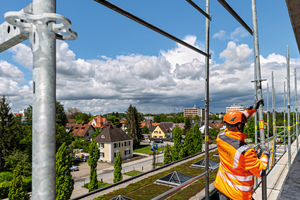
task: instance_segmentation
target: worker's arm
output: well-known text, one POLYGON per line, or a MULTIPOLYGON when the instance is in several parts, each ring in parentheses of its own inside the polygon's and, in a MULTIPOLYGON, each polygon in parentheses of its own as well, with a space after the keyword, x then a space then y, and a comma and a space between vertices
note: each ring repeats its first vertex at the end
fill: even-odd
POLYGON ((245 170, 250 171, 253 175, 257 177, 261 177, 262 174, 265 173, 266 169, 267 169, 268 161, 267 154, 266 156, 263 152, 259 160, 256 153, 254 149, 249 149, 249 150, 245 152, 244 157, 245 170))
POLYGON ((253 106, 251 106, 244 111, 243 110, 243 114, 247 117, 245 118, 249 119, 249 117, 253 115, 257 110, 258 109, 260 104, 264 105, 264 100, 262 99, 258 100, 259 101, 255 100, 253 106))

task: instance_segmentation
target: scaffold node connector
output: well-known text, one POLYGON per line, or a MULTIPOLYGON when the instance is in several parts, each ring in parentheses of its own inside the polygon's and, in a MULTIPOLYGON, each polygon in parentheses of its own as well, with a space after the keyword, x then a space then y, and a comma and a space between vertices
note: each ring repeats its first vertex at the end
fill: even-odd
POLYGON ((40 15, 34 15, 26 13, 22 10, 18 12, 9 12, 5 13, 4 17, 7 22, 8 23, 19 28, 24 34, 27 34, 33 31, 32 27, 37 25, 38 24, 42 23, 46 24, 50 22, 58 22, 60 23, 58 24, 53 23, 52 26, 52 31, 56 33, 56 39, 65 40, 75 40, 77 37, 77 33, 74 31, 70 29, 71 25, 71 21, 67 18, 61 15, 54 13, 44 13, 40 15))

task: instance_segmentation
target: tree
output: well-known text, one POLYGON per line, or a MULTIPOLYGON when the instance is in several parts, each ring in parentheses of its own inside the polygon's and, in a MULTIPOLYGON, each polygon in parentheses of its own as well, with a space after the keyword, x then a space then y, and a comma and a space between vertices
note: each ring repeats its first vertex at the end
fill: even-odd
POLYGON ((185 140, 183 147, 184 151, 186 154, 186 156, 185 157, 195 154, 194 144, 193 137, 193 133, 191 129, 190 131, 188 131, 186 135, 185 140))
POLYGON ((143 133, 145 134, 149 134, 149 128, 145 125, 143 128, 143 133))
POLYGON ((20 137, 21 128, 20 126, 15 119, 15 118, 11 112, 10 113, 9 100, 8 102, 4 95, 3 97, 0 101, 0 173, 1 171, 1 166, 3 166, 4 162, 1 162, 9 155, 16 149, 17 149, 19 143, 20 137))
POLYGON ((92 137, 95 138, 102 132, 102 129, 96 128, 95 127, 95 131, 96 132, 92 133, 92 137))
POLYGON ((14 150, 10 155, 6 157, 5 162, 5 168, 9 170, 10 171, 14 171, 18 165, 20 169, 19 169, 23 175, 30 175, 31 173, 31 167, 32 169, 31 163, 28 159, 28 155, 18 150, 14 150))
POLYGON ((18 166, 14 169, 14 177, 10 185, 8 197, 9 200, 21 200, 19 199, 25 200, 29 200, 29 196, 28 196, 27 192, 24 187, 23 177, 21 172, 21 168, 22 167, 18 166))
POLYGON ((67 116, 64 110, 64 107, 60 102, 56 101, 56 123, 60 125, 65 126, 68 121, 67 116))
MULTIPOLYGON (((254 123, 255 125, 254 117, 251 117, 246 124, 244 128, 244 133, 247 134, 247 138, 251 138, 253 142, 255 139, 255 128, 254 123)), ((271 127, 270 130, 272 129, 271 127)))
POLYGON ((89 192, 93 191, 97 189, 98 189, 98 184, 96 168, 97 168, 97 161, 99 160, 100 156, 100 154, 97 145, 97 141, 95 140, 93 140, 90 145, 89 150, 89 155, 88 164, 90 167, 90 181, 88 185, 89 192))
POLYGON ((83 152, 88 152, 89 150, 89 144, 91 144, 87 142, 82 140, 83 139, 77 138, 76 137, 75 142, 74 140, 70 146, 70 149, 72 153, 74 149, 83 149, 83 152))
POLYGON ((219 120, 219 118, 214 114, 208 118, 211 120, 219 120))
POLYGON ((72 142, 74 139, 73 133, 71 133, 67 132, 65 127, 59 124, 56 124, 56 150, 58 150, 61 145, 65 142, 68 147, 72 142))
POLYGON ((133 147, 134 149, 138 148, 143 137, 141 133, 140 127, 140 123, 139 122, 143 120, 143 116, 137 111, 136 107, 135 107, 130 104, 126 112, 126 124, 127 128, 126 130, 129 136, 131 136, 133 139, 133 147))
POLYGON ((202 151, 203 138, 202 137, 201 131, 199 130, 199 126, 197 123, 193 126, 192 130, 193 134, 194 148, 194 153, 198 153, 202 151))
POLYGON ((182 134, 186 135, 186 133, 190 130, 191 126, 190 118, 187 116, 185 120, 184 131, 184 133, 182 134))
POLYGON ((121 172, 122 170, 122 160, 120 152, 119 152, 116 157, 114 164, 114 177, 113 182, 115 183, 121 181, 123 178, 123 176, 121 172))
POLYGON ((22 134, 18 149, 22 151, 27 155, 28 155, 28 160, 31 164, 32 160, 32 126, 30 125, 23 125, 22 128, 22 134))
POLYGON ((120 123, 120 120, 115 116, 113 115, 109 117, 106 119, 111 122, 110 123, 113 125, 116 125, 120 123))
POLYGON ((70 167, 72 166, 72 158, 67 149, 67 146, 65 142, 60 146, 57 153, 56 154, 56 200, 69 200, 71 196, 74 189, 74 181, 72 178, 70 167))
POLYGON ((75 119, 75 118, 77 115, 82 113, 81 110, 75 107, 71 107, 67 108, 66 114, 68 119, 75 119))
POLYGON ((200 120, 200 118, 197 114, 194 118, 194 120, 200 120))
POLYGON ((89 122, 89 118, 90 118, 88 114, 84 113, 80 113, 82 114, 78 114, 75 119, 76 119, 75 122, 76 123, 78 124, 85 123, 85 124, 89 122))
POLYGON ((174 145, 172 149, 172 160, 173 162, 178 160, 179 158, 179 152, 181 151, 182 143, 181 144, 182 131, 181 129, 177 124, 173 131, 174 137, 174 145))
MULTIPOLYGON (((65 126, 68 121, 67 116, 64 110, 64 107, 60 102, 56 101, 56 123, 61 124, 59 125, 65 126)), ((31 125, 32 123, 32 106, 30 106, 27 108, 27 112, 25 114, 25 122, 27 125, 31 125)))
POLYGON ((172 162, 172 149, 171 145, 167 144, 165 148, 164 155, 164 165, 165 165, 172 162))

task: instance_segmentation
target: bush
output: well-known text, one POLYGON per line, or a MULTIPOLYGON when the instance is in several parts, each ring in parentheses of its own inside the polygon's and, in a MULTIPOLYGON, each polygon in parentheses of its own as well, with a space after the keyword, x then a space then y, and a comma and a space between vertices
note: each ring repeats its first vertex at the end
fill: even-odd
MULTIPOLYGON (((10 183, 11 185, 11 181, 7 182, 6 181, 1 183, 0 184, 0 199, 8 198, 10 183)), ((26 192, 31 192, 32 190, 32 177, 30 176, 23 178, 24 183, 23 188, 24 186, 24 190, 28 191, 26 192)), ((2 171, 1 175, 3 173, 2 171)))
POLYGON ((13 173, 11 172, 1 172, 0 175, 0 183, 5 181, 9 181, 13 180, 13 173))
POLYGON ((10 184, 12 182, 3 182, 1 183, 0 184, 0 199, 3 199, 8 197, 10 184))

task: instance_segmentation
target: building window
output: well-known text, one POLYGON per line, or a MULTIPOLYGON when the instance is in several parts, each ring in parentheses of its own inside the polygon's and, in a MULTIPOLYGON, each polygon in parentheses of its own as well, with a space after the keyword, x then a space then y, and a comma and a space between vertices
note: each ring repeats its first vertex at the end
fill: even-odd
POLYGON ((100 152, 100 157, 103 157, 104 159, 104 152, 100 152))
POLYGON ((119 148, 120 147, 120 143, 114 143, 114 148, 119 148))
POLYGON ((85 134, 88 136, 89 136, 89 133, 85 134))
POLYGON ((154 136, 154 138, 157 138, 157 136, 154 136))
POLYGON ((100 143, 99 147, 102 148, 104 148, 104 143, 100 143))
POLYGON ((158 132, 161 133, 161 131, 158 132))
POLYGON ((161 139, 162 139, 162 136, 158 137, 161 139))
POLYGON ((156 130, 154 133, 158 133, 156 130))
POLYGON ((125 155, 130 155, 130 150, 125 150, 125 155))
POLYGON ((116 153, 114 153, 114 159, 116 157, 116 153))

